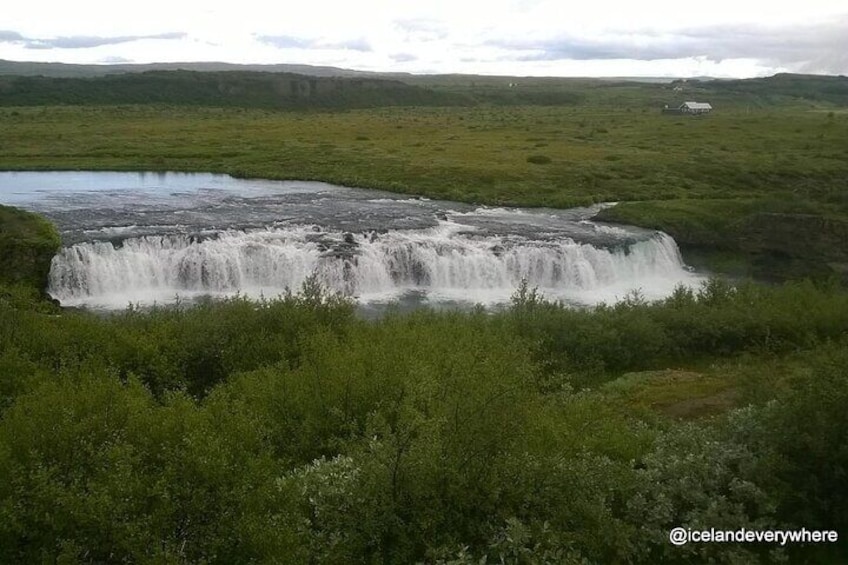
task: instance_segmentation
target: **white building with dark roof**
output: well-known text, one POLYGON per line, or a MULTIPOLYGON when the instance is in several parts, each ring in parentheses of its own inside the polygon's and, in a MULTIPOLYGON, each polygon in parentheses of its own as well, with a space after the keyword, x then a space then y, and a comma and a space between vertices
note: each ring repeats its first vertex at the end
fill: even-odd
POLYGON ((682 104, 679 108, 681 113, 692 114, 701 114, 708 113, 712 110, 712 106, 708 103, 703 102, 687 101, 682 104))

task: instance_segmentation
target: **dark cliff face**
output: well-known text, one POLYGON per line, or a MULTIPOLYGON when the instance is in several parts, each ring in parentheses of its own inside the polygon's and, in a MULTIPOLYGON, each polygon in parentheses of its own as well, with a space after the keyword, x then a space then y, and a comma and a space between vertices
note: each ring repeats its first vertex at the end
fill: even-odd
POLYGON ((740 249, 754 257, 754 264, 766 278, 794 278, 798 276, 837 276, 844 280, 848 280, 848 228, 848 222, 837 218, 829 218, 812 214, 770 213, 758 213, 748 217, 736 227, 736 231, 740 249))
POLYGON ((747 222, 739 228, 743 248, 748 247, 755 249, 776 251, 799 257, 815 255, 825 260, 840 261, 848 261, 848 248, 845 244, 848 240, 848 222, 841 219, 825 217, 813 214, 767 213, 758 213, 749 217, 747 222))
POLYGON ((715 201, 691 201, 682 203, 668 202, 627 202, 601 211, 595 219, 645 226, 665 231, 676 240, 688 264, 710 271, 771 281, 779 281, 808 278, 825 279, 835 277, 848 284, 848 221, 839 217, 822 214, 763 211, 768 205, 755 201, 746 203, 715 201))
POLYGON ((750 276, 760 280, 779 282, 806 278, 821 279, 836 278, 848 284, 848 249, 844 246, 848 238, 848 221, 811 214, 771 213, 751 213, 729 224, 721 232, 692 231, 672 229, 666 230, 677 240, 686 261, 702 268, 711 268, 734 275, 750 276), (730 256, 735 256, 748 267, 740 267, 737 261, 730 261, 725 269, 720 264, 730 256), (719 266, 715 265, 715 259, 720 257, 719 266))
POLYGON ((36 288, 41 292, 45 292, 52 258, 60 247, 60 237, 54 226, 41 216, 11 207, 0 206, 0 284, 13 285, 22 285, 36 288))

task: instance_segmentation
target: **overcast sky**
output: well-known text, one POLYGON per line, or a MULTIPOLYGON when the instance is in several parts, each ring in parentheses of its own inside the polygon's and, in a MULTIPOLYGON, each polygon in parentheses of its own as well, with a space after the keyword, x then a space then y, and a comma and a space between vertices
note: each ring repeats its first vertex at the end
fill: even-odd
POLYGON ((437 73, 572 76, 686 76, 751 77, 783 71, 848 75, 848 0, 775 1, 713 0, 707 2, 644 0, 487 0, 473 3, 461 0, 365 0, 353 1, 311 0, 244 0, 222 3, 211 0, 148 0, 144 2, 46 0, 35 2, 6 0, 0 13, 0 59, 78 63, 218 61, 237 63, 293 63, 336 66, 362 70, 437 73))

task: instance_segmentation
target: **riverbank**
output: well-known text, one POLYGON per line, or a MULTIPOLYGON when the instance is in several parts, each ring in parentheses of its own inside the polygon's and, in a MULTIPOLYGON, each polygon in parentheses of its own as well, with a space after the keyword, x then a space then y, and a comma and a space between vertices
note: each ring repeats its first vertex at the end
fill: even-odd
POLYGON ((827 213, 804 213, 805 206, 800 202, 795 211, 785 202, 747 200, 682 200, 627 202, 600 211, 596 219, 659 229, 674 237, 689 265, 711 272, 775 282, 792 279, 835 279, 848 284, 848 249, 844 244, 848 239, 848 220, 843 215, 827 213))
POLYGON ((45 291, 52 258, 60 247, 60 237, 54 225, 39 215, 12 207, 0 205, 0 285, 19 286, 35 289, 41 294, 45 291))

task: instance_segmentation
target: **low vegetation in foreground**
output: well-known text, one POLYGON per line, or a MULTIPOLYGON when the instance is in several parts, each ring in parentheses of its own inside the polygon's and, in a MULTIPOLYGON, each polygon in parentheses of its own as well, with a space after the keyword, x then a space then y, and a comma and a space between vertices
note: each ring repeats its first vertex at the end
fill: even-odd
POLYGON ((297 295, 256 303, 239 298, 190 308, 130 309, 110 317, 66 311, 7 290, 0 299, 0 558, 4 562, 81 562, 478 563, 837 562, 848 557, 842 544, 692 544, 677 548, 666 541, 671 527, 848 530, 845 481, 848 386, 848 292, 800 282, 772 288, 712 281, 695 293, 681 289, 662 303, 645 304, 635 295, 617 305, 582 312, 540 301, 530 289, 518 289, 511 309, 500 314, 420 312, 367 321, 355 317, 353 306, 310 283, 297 295))

